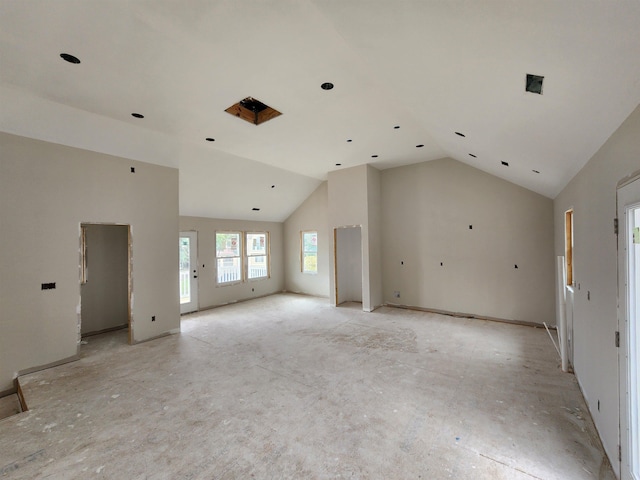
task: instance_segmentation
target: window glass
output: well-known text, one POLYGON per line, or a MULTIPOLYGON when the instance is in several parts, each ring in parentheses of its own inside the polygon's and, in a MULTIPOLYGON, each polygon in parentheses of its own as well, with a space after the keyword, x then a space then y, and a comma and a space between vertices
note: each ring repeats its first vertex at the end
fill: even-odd
POLYGON ((301 261, 303 273, 309 273, 313 274, 317 273, 317 232, 313 231, 308 232, 302 232, 302 256, 301 261))
POLYGON ((216 237, 217 276, 217 283, 221 284, 238 282, 242 280, 242 259, 241 255, 242 249, 241 239, 242 237, 240 232, 217 232, 216 237))
POLYGON ((268 259, 268 235, 264 232, 258 233, 247 233, 246 236, 247 262, 247 279, 265 278, 269 276, 268 259))

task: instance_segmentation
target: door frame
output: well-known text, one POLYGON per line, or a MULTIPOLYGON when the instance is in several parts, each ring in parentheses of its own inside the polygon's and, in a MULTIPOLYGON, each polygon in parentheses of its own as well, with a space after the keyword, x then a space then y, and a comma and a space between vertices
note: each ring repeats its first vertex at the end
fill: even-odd
MULTIPOLYGON (((339 250, 342 244, 338 240, 338 231, 356 230, 359 232, 360 240, 359 248, 360 258, 360 273, 361 281, 360 279, 361 287, 361 298, 365 297, 364 296, 363 268, 362 247, 362 225, 347 225, 345 226, 335 227, 333 230, 333 239, 334 253, 333 257, 334 263, 334 277, 335 299, 335 306, 338 306, 342 303, 350 301, 349 299, 340 301, 339 278, 339 269, 338 264, 339 250)), ((344 290, 341 295, 344 296, 344 290)), ((363 303, 361 299, 360 303, 363 303)))
MULTIPOLYGON (((631 222, 628 221, 628 212, 632 209, 640 208, 640 170, 634 174, 618 183, 616 193, 616 210, 618 225, 617 251, 618 261, 618 326, 619 344, 618 359, 619 381, 619 414, 620 476, 621 480, 631 480, 631 456, 633 452, 632 440, 631 423, 630 374, 629 367, 633 359, 630 358, 631 352, 631 341, 630 337, 631 325, 629 307, 629 299, 628 250, 631 222), (634 190, 621 191, 633 184, 634 190)), ((636 369, 636 382, 640 382, 640 372, 636 369)), ((640 445, 640 431, 638 431, 636 440, 640 445)), ((640 465, 636 464, 637 470, 636 474, 640 475, 640 465)), ((636 424, 636 428, 640 430, 640 426, 636 424)), ((640 463, 640 458, 635 460, 640 463)), ((640 328, 638 324, 636 328, 640 328)), ((637 416, 640 412, 636 412, 637 416)))
POLYGON ((80 258, 79 265, 79 293, 80 302, 77 308, 77 320, 78 324, 77 331, 77 348, 78 356, 80 352, 82 334, 81 332, 82 324, 81 312, 82 290, 82 286, 85 281, 87 262, 86 249, 85 226, 94 225, 119 226, 127 226, 127 267, 128 284, 127 305, 128 344, 132 346, 134 337, 133 333, 132 310, 133 283, 132 278, 133 273, 132 252, 132 236, 131 225, 127 223, 99 222, 80 222, 79 227, 79 254, 80 258))
POLYGON ((179 238, 186 237, 190 237, 190 259, 189 280, 191 301, 187 303, 179 305, 181 315, 198 311, 199 307, 199 284, 198 279, 199 275, 198 270, 198 232, 195 230, 191 230, 187 231, 179 231, 179 238))

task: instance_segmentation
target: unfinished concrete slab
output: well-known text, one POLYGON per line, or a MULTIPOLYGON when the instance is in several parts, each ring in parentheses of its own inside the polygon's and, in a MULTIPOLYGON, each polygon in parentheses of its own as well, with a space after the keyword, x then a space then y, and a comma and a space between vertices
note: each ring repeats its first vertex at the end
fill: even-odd
POLYGON ((82 349, 79 361, 22 377, 23 389, 31 410, 0 421, 0 476, 18 479, 36 478, 225 479, 241 478, 520 479, 614 479, 574 377, 560 371, 556 352, 544 329, 389 308, 365 314, 358 303, 332 309, 324 299, 285 294, 268 297, 182 317, 182 333, 133 346, 126 345, 126 330, 94 337, 82 349))

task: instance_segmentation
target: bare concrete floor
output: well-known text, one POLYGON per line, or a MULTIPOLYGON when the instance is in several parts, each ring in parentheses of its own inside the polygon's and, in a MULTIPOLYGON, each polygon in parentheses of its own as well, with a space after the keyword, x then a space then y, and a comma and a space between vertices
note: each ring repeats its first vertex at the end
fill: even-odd
POLYGON ((326 300, 294 295, 278 295, 182 317, 182 333, 134 346, 126 346, 126 330, 90 338, 79 361, 22 377, 23 388, 30 410, 0 421, 0 475, 4 478, 26 479, 39 478, 63 479, 98 478, 127 479, 282 479, 286 478, 415 479, 609 479, 613 476, 573 376, 560 371, 555 351, 544 329, 540 329, 387 308, 364 314, 357 305, 331 309, 326 300))

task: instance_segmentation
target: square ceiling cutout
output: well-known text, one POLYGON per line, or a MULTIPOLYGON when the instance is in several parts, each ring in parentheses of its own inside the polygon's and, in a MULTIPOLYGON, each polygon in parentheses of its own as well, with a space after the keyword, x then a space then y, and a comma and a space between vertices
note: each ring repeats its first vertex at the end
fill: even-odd
POLYGON ((531 93, 542 94, 543 80, 545 76, 541 76, 530 74, 526 74, 526 91, 531 93))
POLYGON ((226 109, 225 111, 246 121, 255 125, 259 125, 282 114, 278 111, 258 100, 252 97, 246 97, 246 98, 226 109))

